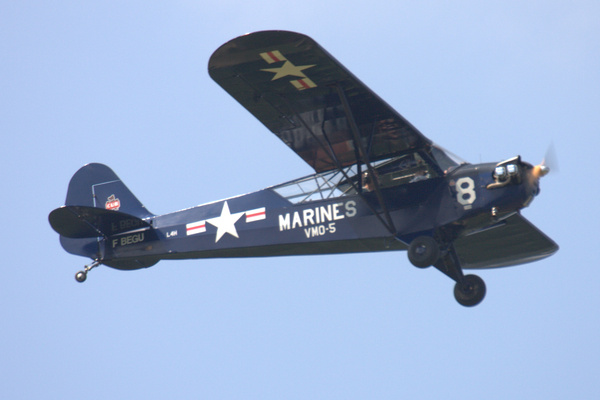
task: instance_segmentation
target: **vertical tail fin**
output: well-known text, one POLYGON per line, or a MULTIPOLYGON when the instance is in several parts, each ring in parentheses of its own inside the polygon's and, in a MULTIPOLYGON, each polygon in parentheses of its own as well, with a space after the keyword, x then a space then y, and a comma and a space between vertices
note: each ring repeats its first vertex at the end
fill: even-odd
MULTIPOLYGON (((50 225, 60 234, 60 243, 68 253, 84 256, 97 260, 104 257, 102 247, 98 237, 102 235, 110 235, 119 233, 113 226, 119 227, 122 220, 127 220, 129 226, 133 223, 140 227, 148 226, 148 222, 141 220, 153 216, 133 194, 110 168, 102 164, 92 163, 82 167, 73 176, 69 184, 65 205, 51 212, 49 216, 50 225)), ((120 268, 139 268, 143 265, 136 260, 133 264, 122 264, 120 268)))
POLYGON ((84 166, 77 171, 71 179, 68 189, 65 205, 70 206, 83 206, 99 208, 118 211, 132 215, 141 218, 145 218, 153 216, 110 168, 105 165, 97 163, 92 163, 84 166))

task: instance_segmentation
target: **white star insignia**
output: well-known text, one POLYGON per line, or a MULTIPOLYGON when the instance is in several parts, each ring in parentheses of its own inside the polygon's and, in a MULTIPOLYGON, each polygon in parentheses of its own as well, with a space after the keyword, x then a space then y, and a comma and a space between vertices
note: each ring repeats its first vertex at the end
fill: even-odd
POLYGON ((275 73, 275 74, 272 80, 276 80, 288 76, 293 76, 302 78, 306 78, 306 75, 302 71, 309 68, 316 66, 314 65, 310 65, 296 66, 289 61, 287 59, 283 65, 283 66, 276 68, 261 69, 261 71, 265 71, 275 73))
POLYGON ((217 229, 215 244, 217 243, 224 234, 227 233, 239 239, 235 225, 239 218, 246 213, 244 212, 232 214, 231 215, 227 201, 224 201, 223 208, 220 216, 205 220, 210 224, 218 228, 217 229))

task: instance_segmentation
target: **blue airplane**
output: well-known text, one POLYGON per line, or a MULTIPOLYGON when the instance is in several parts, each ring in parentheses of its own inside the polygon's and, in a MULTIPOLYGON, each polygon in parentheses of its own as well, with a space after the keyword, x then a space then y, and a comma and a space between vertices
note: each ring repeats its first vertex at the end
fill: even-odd
POLYGON ((315 170, 314 174, 251 193, 163 215, 154 215, 141 203, 109 167, 95 163, 86 165, 76 172, 69 184, 65 205, 52 211, 49 216, 50 225, 60 236, 61 245, 67 252, 89 258, 94 261, 76 274, 76 280, 83 283, 91 269, 101 265, 123 270, 147 268, 162 260, 226 257, 255 257, 407 250, 409 261, 418 268, 433 266, 456 282, 454 289, 455 298, 462 306, 474 306, 482 301, 486 292, 484 281, 476 275, 465 275, 462 270, 503 267, 535 261, 554 254, 558 249, 557 245, 519 213, 540 193, 539 180, 550 171, 544 163, 534 166, 516 157, 497 163, 469 164, 436 145, 367 87, 310 37, 288 31, 261 31, 234 38, 215 51, 209 61, 209 75, 225 90, 315 170))

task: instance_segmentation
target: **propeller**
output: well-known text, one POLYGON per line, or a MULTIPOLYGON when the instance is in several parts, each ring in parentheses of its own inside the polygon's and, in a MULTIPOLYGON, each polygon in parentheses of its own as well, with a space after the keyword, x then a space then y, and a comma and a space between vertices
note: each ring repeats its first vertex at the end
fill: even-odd
POLYGON ((550 172, 550 168, 544 164, 543 160, 542 163, 533 167, 532 174, 533 178, 538 179, 546 175, 550 172))
POLYGON ((539 165, 534 166, 531 172, 531 177, 536 180, 538 180, 542 177, 546 175, 552 170, 558 173, 558 165, 556 153, 555 149, 553 144, 550 144, 542 161, 539 165))
POLYGON ((548 148, 545 155, 544 159, 542 162, 542 164, 546 165, 550 168, 556 173, 559 173, 558 159, 556 151, 553 143, 551 143, 548 148))

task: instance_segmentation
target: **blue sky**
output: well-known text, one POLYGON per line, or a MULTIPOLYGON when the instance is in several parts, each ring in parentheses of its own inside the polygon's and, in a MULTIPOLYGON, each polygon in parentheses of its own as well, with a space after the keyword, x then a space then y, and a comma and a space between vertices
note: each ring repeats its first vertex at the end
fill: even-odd
POLYGON ((7 1, 0 4, 0 106, 2 202, 0 289, 0 397, 9 399, 202 398, 320 399, 409 398, 598 398, 600 277, 596 254, 598 179, 595 169, 600 138, 600 6, 594 1, 478 1, 369 2, 356 6, 345 1, 249 2, 176 0, 168 2, 75 2, 7 1), (542 193, 523 214, 562 247, 556 255, 540 262, 479 273, 489 287, 485 301, 474 309, 463 308, 453 300, 451 280, 434 270, 418 270, 410 265, 404 252, 352 255, 223 260, 164 261, 147 270, 124 272, 104 267, 95 269, 83 285, 72 278, 88 260, 65 253, 47 222, 48 212, 63 204, 70 176, 81 166, 92 161, 109 164, 152 213, 163 213, 256 190, 310 173, 310 168, 211 80, 206 69, 210 54, 223 43, 244 33, 263 29, 283 29, 307 33, 431 139, 469 161, 499 161, 519 154, 533 164, 541 160, 550 142, 555 144, 561 171, 542 180, 542 193))

